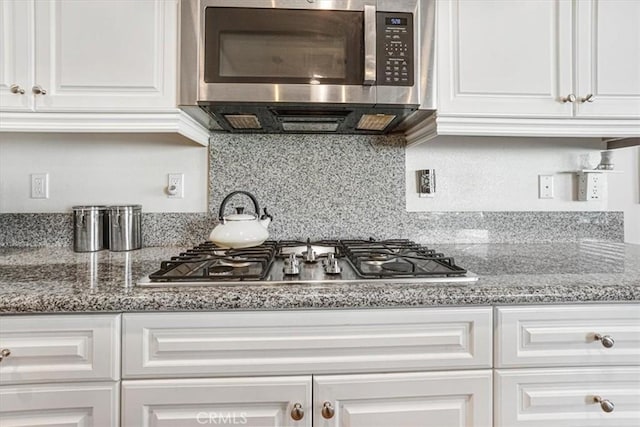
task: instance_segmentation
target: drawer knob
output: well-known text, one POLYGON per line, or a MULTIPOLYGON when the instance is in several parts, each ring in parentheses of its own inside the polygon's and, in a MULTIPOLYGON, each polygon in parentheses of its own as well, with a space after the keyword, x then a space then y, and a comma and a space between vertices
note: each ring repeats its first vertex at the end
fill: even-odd
POLYGON ((291 416, 293 420, 297 421, 301 420, 304 416, 304 411, 301 404, 299 403, 295 403, 291 412, 291 416))
POLYGON ((42 95, 46 95, 47 93, 47 91, 40 86, 39 85, 36 85, 32 87, 32 92, 37 95, 41 94, 42 95))
POLYGON ((16 84, 14 84, 10 86, 10 92, 14 94, 21 94, 21 95, 25 93, 25 90, 20 86, 16 84))
POLYGON ((4 349, 0 350, 0 362, 5 358, 9 356, 10 356, 11 352, 9 349, 4 349))
POLYGON ((609 413, 613 411, 615 406, 612 402, 606 399, 603 399, 599 396, 594 396, 594 402, 599 403, 600 403, 601 409, 605 412, 609 413))
POLYGON ((576 101, 576 96, 573 94, 568 94, 567 96, 563 97, 560 98, 560 99, 562 103, 566 103, 568 102, 572 103, 576 101))
POLYGON ((323 403, 323 407, 321 412, 322 416, 326 419, 330 419, 334 416, 335 412, 334 408, 330 402, 327 401, 323 403))
POLYGON ((611 348, 613 347, 615 343, 614 339, 610 336, 606 335, 595 334, 594 338, 598 341, 601 341, 602 345, 606 348, 611 348))

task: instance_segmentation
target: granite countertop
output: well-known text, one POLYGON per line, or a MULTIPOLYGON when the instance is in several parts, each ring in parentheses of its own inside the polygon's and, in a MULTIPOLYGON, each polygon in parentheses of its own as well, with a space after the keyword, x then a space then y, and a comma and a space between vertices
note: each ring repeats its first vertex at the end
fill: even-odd
POLYGON ((439 250, 455 258, 456 263, 480 276, 479 281, 471 284, 390 284, 383 281, 355 284, 224 286, 192 288, 142 288, 134 286, 137 280, 158 269, 160 261, 178 253, 184 248, 172 247, 153 247, 126 253, 103 252, 79 254, 65 248, 0 248, 0 313, 174 311, 179 310, 232 310, 324 308, 426 307, 430 306, 559 303, 618 302, 640 302, 640 245, 585 240, 579 243, 537 244, 481 244, 433 245, 439 250))

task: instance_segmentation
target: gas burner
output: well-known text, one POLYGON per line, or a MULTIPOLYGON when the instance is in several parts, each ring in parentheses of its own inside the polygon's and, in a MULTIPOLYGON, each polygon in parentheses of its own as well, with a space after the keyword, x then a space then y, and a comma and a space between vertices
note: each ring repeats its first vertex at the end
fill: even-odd
POLYGON ((247 267, 251 265, 251 261, 246 260, 246 259, 239 258, 237 259, 233 258, 229 259, 230 258, 224 258, 219 261, 220 266, 228 266, 234 268, 238 268, 247 267))
POLYGON ((215 265, 217 266, 210 267, 208 270, 210 276, 227 275, 231 274, 231 272, 235 269, 231 266, 225 265, 215 265))

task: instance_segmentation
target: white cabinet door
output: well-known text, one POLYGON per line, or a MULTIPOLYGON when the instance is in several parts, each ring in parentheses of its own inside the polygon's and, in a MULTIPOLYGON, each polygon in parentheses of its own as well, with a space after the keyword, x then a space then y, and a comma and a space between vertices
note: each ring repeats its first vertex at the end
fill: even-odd
POLYGON ((496 370, 495 379, 495 427, 588 427, 607 427, 640 426, 640 367, 613 368, 590 368, 496 370), (614 405, 612 412, 606 412, 596 400, 596 396, 614 405))
POLYGON ((437 54, 438 114, 444 115, 520 116, 531 117, 572 117, 574 104, 561 102, 561 98, 572 92, 572 50, 571 23, 572 3, 566 0, 506 1, 502 0, 442 0, 437 2, 437 54))
POLYGON ((64 426, 69 427, 115 427, 119 426, 118 383, 77 383, 40 385, 6 386, 0 387, 0 426, 7 427, 47 426, 56 427, 64 426))
POLYGON ((640 117, 640 2, 627 0, 576 0, 577 52, 577 94, 578 100, 576 116, 581 117, 640 117), (592 94, 591 102, 581 102, 588 94, 592 94))
POLYGON ((303 377, 274 377, 250 378, 122 381, 122 427, 198 427, 204 425, 239 425, 255 427, 310 427, 312 418, 311 409, 311 376, 303 377))
POLYGON ((33 98, 31 90, 33 75, 33 1, 27 0, 0 0, 0 110, 7 111, 33 110, 33 98), (14 85, 14 92, 11 91, 14 85))
POLYGON ((387 427, 391 426, 414 427, 488 427, 492 425, 492 375, 491 370, 477 371, 358 375, 314 376, 314 427, 387 427))
POLYGON ((36 26, 35 49, 36 55, 35 84, 41 86, 48 93, 36 96, 36 110, 41 111, 134 111, 142 109, 149 111, 176 107, 177 11, 176 0, 145 0, 129 1, 95 0, 89 1, 51 0, 36 3, 36 26))

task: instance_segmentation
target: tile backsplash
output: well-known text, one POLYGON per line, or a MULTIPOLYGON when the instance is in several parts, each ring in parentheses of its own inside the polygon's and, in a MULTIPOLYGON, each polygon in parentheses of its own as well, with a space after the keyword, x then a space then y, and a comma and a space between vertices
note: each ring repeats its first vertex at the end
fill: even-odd
MULTIPOLYGON (((301 135, 243 135, 217 134, 211 140, 209 151, 209 170, 208 185, 209 211, 205 213, 144 213, 142 226, 144 246, 192 245, 204 241, 216 222, 219 206, 224 196, 233 191, 242 190, 252 193, 275 218, 269 230, 271 239, 369 238, 406 238, 425 243, 515 243, 572 242, 588 239, 624 241, 624 216, 622 212, 581 211, 491 212, 481 211, 459 212, 407 212, 405 200, 405 157, 404 140, 399 137, 337 135, 333 136, 301 135)), ((73 229, 71 213, 0 214, 0 246, 71 246, 73 229)), ((238 196, 228 208, 241 205, 250 208, 250 200, 238 196)))

